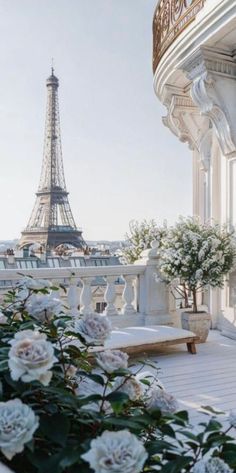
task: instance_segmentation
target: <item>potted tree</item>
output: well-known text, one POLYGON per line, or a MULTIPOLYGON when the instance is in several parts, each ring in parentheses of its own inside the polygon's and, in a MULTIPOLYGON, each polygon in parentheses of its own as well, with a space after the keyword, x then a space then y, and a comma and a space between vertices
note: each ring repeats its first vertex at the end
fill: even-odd
POLYGON ((235 240, 233 231, 227 231, 227 229, 218 225, 201 224, 196 218, 180 218, 179 222, 173 227, 171 227, 166 237, 162 243, 160 269, 166 281, 171 284, 178 282, 181 286, 186 288, 186 293, 190 292, 192 297, 192 311, 182 312, 182 327, 192 331, 198 335, 200 342, 205 342, 208 335, 211 323, 211 315, 198 309, 198 293, 202 291, 209 286, 213 288, 222 287, 224 282, 224 276, 230 271, 233 266, 236 253, 235 240))

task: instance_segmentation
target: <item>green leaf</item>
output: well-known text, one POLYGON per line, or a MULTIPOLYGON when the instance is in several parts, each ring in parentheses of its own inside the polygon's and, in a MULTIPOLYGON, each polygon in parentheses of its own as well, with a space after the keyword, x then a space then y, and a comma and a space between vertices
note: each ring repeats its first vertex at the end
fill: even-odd
POLYGON ((5 371, 9 369, 8 364, 8 360, 4 360, 0 361, 0 372, 1 372, 5 371))
POLYGON ((132 417, 128 418, 110 417, 108 417, 104 419, 104 424, 106 424, 110 426, 117 426, 130 429, 130 430, 134 430, 138 431, 142 430, 143 426, 138 422, 135 422, 132 417))
POLYGON ((182 456, 174 455, 174 460, 169 462, 163 466, 162 467, 161 472, 164 473, 178 473, 182 472, 183 468, 187 467, 188 466, 192 463, 193 459, 192 457, 188 456, 182 456))
POLYGON ((175 450, 175 447, 170 443, 164 440, 157 440, 147 443, 145 446, 146 449, 150 455, 155 455, 167 450, 175 450))
POLYGON ((125 393, 116 391, 111 393, 110 393, 106 396, 106 400, 110 402, 110 403, 115 402, 119 402, 123 404, 125 402, 129 401, 129 396, 125 393))
POLYGON ((62 446, 66 444, 67 439, 70 429, 70 422, 67 416, 63 414, 56 414, 51 416, 42 416, 40 419, 40 429, 45 436, 54 442, 62 446))
POLYGON ((225 414, 225 412, 217 410, 210 406, 201 406, 201 408, 203 411, 207 411, 205 413, 207 414, 208 413, 212 415, 212 414, 216 415, 220 415, 225 414))
POLYGON ((122 412, 124 404, 128 402, 129 400, 129 398, 127 394, 126 393, 118 392, 115 392, 111 393, 106 396, 106 400, 110 402, 113 410, 116 414, 120 414, 122 412))
POLYGON ((64 469, 69 467, 79 461, 81 456, 81 450, 69 448, 67 448, 63 450, 62 455, 63 458, 62 459, 60 462, 60 466, 64 469))

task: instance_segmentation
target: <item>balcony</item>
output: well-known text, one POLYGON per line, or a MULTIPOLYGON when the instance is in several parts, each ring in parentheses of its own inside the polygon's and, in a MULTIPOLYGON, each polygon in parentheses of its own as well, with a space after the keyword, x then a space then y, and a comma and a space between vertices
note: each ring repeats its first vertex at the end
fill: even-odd
POLYGON ((195 20, 197 14, 203 7, 206 0, 161 0, 157 6, 154 14, 153 27, 153 69, 154 73, 163 55, 168 48, 192 21, 195 20))
POLYGON ((230 0, 161 0, 158 4, 154 13, 153 26, 153 59, 154 87, 157 95, 162 102, 165 102, 166 87, 178 87, 186 90, 190 83, 189 79, 186 75, 184 64, 198 51, 202 48, 217 48, 218 53, 223 51, 228 55, 233 55, 233 51, 235 47, 235 15, 236 7, 235 3, 230 0))

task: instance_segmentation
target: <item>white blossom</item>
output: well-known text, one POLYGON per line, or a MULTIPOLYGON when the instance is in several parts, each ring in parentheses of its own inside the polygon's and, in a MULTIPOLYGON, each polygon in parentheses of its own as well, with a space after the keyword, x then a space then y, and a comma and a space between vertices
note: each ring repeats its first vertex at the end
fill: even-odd
POLYGON ((112 328, 110 320, 106 316, 96 313, 90 313, 92 314, 85 315, 80 318, 75 320, 74 327, 75 332, 80 334, 85 340, 88 344, 95 345, 103 345, 105 341, 109 336, 111 332, 112 328))
POLYGON ((32 294, 26 303, 26 309, 28 313, 39 321, 44 322, 52 319, 53 316, 58 316, 62 309, 62 304, 60 299, 54 297, 50 294, 32 294))
POLYGON ((122 430, 117 432, 107 431, 103 432, 102 435, 91 441, 90 451, 80 456, 90 464, 91 469, 96 473, 140 473, 148 456, 148 455, 141 441, 133 434, 126 430, 122 430))
POLYGON ((24 405, 20 399, 16 399, 5 402, 0 402, 0 449, 4 456, 10 460, 12 459, 15 454, 23 451, 24 445, 32 439, 33 435, 39 424, 38 419, 31 408, 25 404, 24 405))
POLYGON ((233 473, 233 471, 222 459, 215 457, 212 458, 208 460, 201 460, 196 463, 193 468, 192 467, 191 473, 233 473))
POLYGON ((96 360, 98 364, 102 369, 108 373, 112 373, 116 370, 119 369, 123 369, 127 368, 128 364, 128 358, 129 358, 127 354, 119 350, 107 350, 105 351, 100 353, 96 356, 96 360))
POLYGON ((57 360, 54 354, 54 349, 51 343, 46 340, 46 335, 42 334, 37 331, 27 330, 16 333, 14 339, 10 341, 11 347, 9 353, 9 358, 8 362, 12 379, 17 381, 20 378, 23 382, 30 382, 34 380, 40 381, 43 385, 47 386, 50 382, 52 375, 51 369, 53 365, 57 360))
POLYGON ((116 391, 121 392, 127 394, 130 400, 134 401, 139 399, 142 397, 144 390, 144 386, 135 375, 130 377, 121 377, 117 378, 113 386, 113 391, 116 391))
POLYGON ((178 409, 178 403, 175 397, 169 393, 165 390, 156 386, 150 390, 148 399, 147 400, 146 406, 148 410, 159 409, 162 413, 163 415, 167 414, 171 414, 177 411, 178 409))
POLYGON ((201 280, 201 279, 203 275, 203 270, 202 269, 198 269, 195 274, 195 279, 197 280, 201 280))

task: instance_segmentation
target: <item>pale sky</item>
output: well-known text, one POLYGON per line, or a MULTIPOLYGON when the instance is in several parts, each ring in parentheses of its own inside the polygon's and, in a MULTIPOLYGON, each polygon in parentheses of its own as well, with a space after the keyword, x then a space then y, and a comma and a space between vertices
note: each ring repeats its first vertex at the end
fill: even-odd
POLYGON ((20 237, 21 230, 26 226, 32 210, 39 181, 42 158, 46 104, 46 93, 45 80, 50 74, 51 57, 54 57, 55 73, 60 80, 59 95, 62 143, 66 182, 73 214, 78 226, 82 227, 84 239, 123 239, 130 220, 155 219, 159 224, 165 219, 172 223, 181 215, 190 215, 192 211, 192 166, 191 153, 185 144, 180 143, 162 123, 165 110, 154 94, 151 62, 152 52, 152 17, 157 0, 0 0, 0 154, 1 158, 0 187, 1 216, 0 239, 11 239, 20 237))

